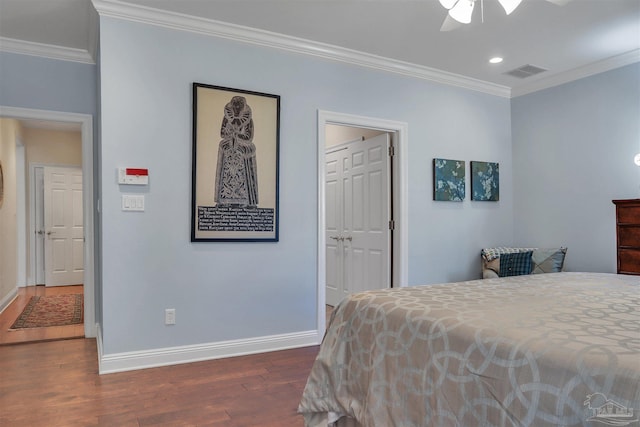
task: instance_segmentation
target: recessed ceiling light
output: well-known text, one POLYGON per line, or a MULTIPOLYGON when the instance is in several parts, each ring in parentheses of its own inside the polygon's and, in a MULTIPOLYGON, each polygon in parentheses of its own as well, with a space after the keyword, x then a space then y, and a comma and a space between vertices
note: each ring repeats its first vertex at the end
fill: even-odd
POLYGON ((492 64, 497 64, 502 62, 503 60, 503 58, 501 57, 494 57, 489 60, 489 62, 492 64))

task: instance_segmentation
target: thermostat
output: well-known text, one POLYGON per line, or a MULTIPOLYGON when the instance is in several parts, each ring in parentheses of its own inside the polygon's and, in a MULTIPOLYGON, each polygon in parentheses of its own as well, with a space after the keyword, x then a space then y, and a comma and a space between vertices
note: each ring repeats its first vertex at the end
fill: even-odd
POLYGON ((141 185, 147 185, 149 177, 148 176, 148 169, 144 168, 118 168, 118 184, 141 185))

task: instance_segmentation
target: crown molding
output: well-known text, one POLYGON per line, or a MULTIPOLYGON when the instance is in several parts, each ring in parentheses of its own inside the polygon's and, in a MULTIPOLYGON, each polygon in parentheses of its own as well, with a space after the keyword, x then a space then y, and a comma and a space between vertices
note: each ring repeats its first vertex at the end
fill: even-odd
POLYGON ((88 47, 88 52, 95 64, 98 52, 99 36, 99 16, 97 12, 94 8, 90 7, 89 18, 88 47))
POLYGON ((70 61, 88 64, 96 64, 90 53, 86 50, 58 46, 54 45, 32 42, 4 37, 0 37, 0 51, 48 58, 60 60, 70 61))
POLYGON ((524 95, 563 84, 580 79, 635 63, 640 62, 640 49, 636 49, 631 51, 580 67, 579 67, 538 80, 534 82, 513 88, 511 98, 524 95))
POLYGON ((172 12, 126 3, 116 0, 92 0, 95 8, 101 16, 121 19, 173 29, 208 35, 232 40, 326 59, 393 73, 508 98, 512 95, 510 88, 436 69, 365 53, 332 45, 280 34, 268 31, 172 12))

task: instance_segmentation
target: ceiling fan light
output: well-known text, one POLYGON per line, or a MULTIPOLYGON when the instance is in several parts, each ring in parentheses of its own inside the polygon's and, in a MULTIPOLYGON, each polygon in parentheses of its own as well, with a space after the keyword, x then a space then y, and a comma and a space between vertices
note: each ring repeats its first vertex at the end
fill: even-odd
POLYGON ((458 1, 459 0, 439 0, 440 4, 445 8, 448 10, 452 8, 458 1))
POLYGON ((509 15, 518 7, 522 0, 498 0, 501 5, 504 9, 507 15, 509 15))
POLYGON ((469 24, 471 21, 472 14, 474 7, 474 0, 459 0, 453 8, 449 10, 449 14, 452 18, 461 23, 465 24, 469 24))

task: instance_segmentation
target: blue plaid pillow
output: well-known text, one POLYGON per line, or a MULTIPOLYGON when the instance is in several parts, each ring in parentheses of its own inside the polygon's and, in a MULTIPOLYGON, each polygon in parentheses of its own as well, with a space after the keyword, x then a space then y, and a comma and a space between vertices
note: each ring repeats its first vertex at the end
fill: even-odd
POLYGON ((503 277, 523 275, 529 275, 532 271, 532 250, 527 252, 525 252, 506 254, 501 254, 500 259, 500 265, 499 276, 503 277))

